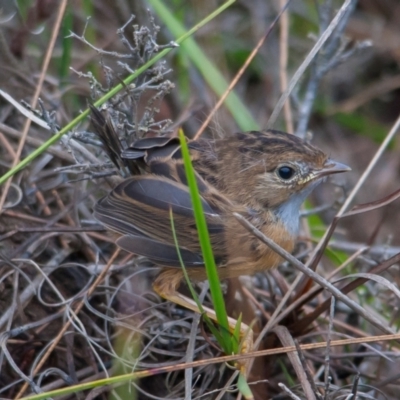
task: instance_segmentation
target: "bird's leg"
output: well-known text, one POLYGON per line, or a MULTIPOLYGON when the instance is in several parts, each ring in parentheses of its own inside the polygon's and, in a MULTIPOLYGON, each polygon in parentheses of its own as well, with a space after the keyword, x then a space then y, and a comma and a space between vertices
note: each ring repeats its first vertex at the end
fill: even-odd
MULTIPOLYGON (((203 312, 198 307, 195 301, 179 293, 177 289, 179 286, 183 278, 183 272, 179 269, 166 269, 158 275, 153 284, 153 290, 163 298, 200 314, 203 312)), ((240 351, 242 355, 252 351, 253 347, 253 331, 249 326, 242 322, 240 328, 239 338, 240 340, 240 351)), ((238 364, 241 372, 244 376, 247 376, 250 360, 248 359, 238 364)), ((217 322, 217 319, 215 311, 207 307, 202 306, 206 315, 213 321, 217 322)), ((237 322, 234 318, 228 317, 228 322, 231 333, 234 332, 237 322)))

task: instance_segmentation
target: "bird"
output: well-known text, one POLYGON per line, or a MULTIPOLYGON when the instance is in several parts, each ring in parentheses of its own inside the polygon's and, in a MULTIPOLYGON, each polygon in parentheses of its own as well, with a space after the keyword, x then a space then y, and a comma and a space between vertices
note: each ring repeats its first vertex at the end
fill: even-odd
MULTIPOLYGON (((307 196, 329 175, 349 171, 349 166, 333 160, 324 152, 310 143, 292 134, 274 130, 241 132, 223 138, 188 140, 188 146, 212 246, 215 261, 220 279, 249 275, 276 267, 283 261, 281 257, 249 232, 237 219, 234 214, 238 213, 263 233, 288 252, 293 251, 299 229, 300 208, 307 196)), ((162 270, 153 283, 154 290, 162 297, 196 312, 200 312, 195 302, 177 291, 184 276, 182 271, 180 257, 191 280, 204 282, 207 278, 198 237, 179 139, 175 137, 146 137, 134 141, 129 147, 123 148, 112 122, 93 106, 91 111, 92 124, 118 169, 126 167, 132 175, 121 182, 95 204, 94 217, 109 229, 118 233, 117 245, 128 252, 145 257, 162 270), (171 211, 176 234, 175 239, 171 227, 171 211)), ((251 351, 253 344, 253 331, 242 322, 240 336, 243 340, 242 353, 251 351)), ((215 321, 215 311, 205 308, 207 315, 215 321)), ((229 326, 233 331, 237 321, 230 317, 229 326)))

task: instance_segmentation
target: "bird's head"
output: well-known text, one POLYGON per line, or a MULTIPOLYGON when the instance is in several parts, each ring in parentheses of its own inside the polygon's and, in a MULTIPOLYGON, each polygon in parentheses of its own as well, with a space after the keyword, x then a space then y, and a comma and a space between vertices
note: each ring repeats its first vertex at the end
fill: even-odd
POLYGON ((307 196, 326 176, 351 170, 348 166, 335 161, 329 158, 326 153, 307 142, 293 135, 277 131, 269 131, 265 132, 251 132, 240 134, 238 149, 230 148, 236 152, 236 156, 230 155, 233 161, 230 167, 235 170, 229 175, 235 178, 229 182, 232 187, 233 194, 237 193, 238 201, 247 202, 265 209, 275 209, 288 202, 292 201, 294 206, 299 207, 307 196))

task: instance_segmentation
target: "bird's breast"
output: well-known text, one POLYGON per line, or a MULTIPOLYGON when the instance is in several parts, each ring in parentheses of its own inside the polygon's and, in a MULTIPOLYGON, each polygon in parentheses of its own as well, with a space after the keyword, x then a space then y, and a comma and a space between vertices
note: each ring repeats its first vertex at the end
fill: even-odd
MULTIPOLYGON (((284 259, 253 235, 236 220, 232 224, 232 225, 226 232, 225 242, 227 246, 226 251, 226 264, 220 267, 220 278, 235 277, 242 275, 250 275, 262 271, 277 267, 284 259)), ((263 216, 258 216, 256 220, 251 221, 260 231, 288 252, 292 251, 294 247, 296 235, 293 235, 279 219, 269 213, 265 213, 263 216)))

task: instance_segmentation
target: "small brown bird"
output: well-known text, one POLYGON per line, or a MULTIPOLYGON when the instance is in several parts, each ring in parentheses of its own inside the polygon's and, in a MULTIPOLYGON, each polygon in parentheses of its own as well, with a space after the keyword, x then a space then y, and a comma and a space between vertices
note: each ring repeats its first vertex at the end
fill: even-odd
MULTIPOLYGON (((299 227, 299 213, 301 204, 314 188, 328 175, 350 170, 347 166, 329 159, 324 152, 293 135, 277 131, 253 131, 234 135, 221 139, 199 139, 188 143, 205 214, 215 259, 221 279, 251 274, 276 267, 282 260, 276 253, 253 236, 238 222, 233 213, 239 213, 267 236, 290 253, 293 249, 299 227)), ((153 285, 155 290, 163 297, 193 310, 199 311, 194 302, 176 291, 183 277, 171 229, 170 212, 171 208, 181 256, 191 279, 205 281, 206 277, 178 138, 157 137, 141 139, 117 156, 121 163, 129 164, 132 172, 141 174, 124 180, 95 205, 95 217, 112 230, 122 235, 115 242, 124 250, 147 258, 163 268, 153 285)), ((91 120, 100 136, 116 137, 111 122, 105 120, 101 113, 94 109, 91 120)), ((243 324, 241 333, 245 340, 242 352, 250 351, 252 347, 252 331, 243 324)), ((215 313, 211 310, 206 311, 215 320, 215 313)), ((234 327, 236 321, 230 320, 230 326, 234 327)))

